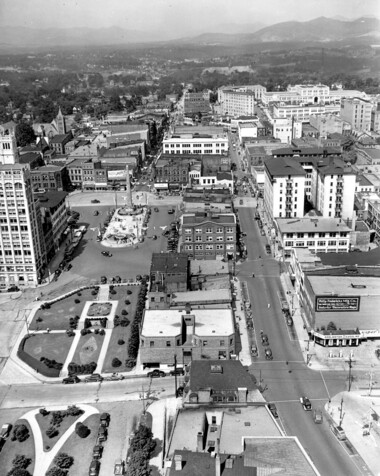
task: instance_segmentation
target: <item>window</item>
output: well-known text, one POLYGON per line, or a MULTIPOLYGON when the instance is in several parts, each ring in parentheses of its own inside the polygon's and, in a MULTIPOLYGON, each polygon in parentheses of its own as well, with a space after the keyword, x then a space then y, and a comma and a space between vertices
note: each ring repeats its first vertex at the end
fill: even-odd
POLYGON ((318 241, 317 244, 317 246, 326 246, 326 242, 324 241, 318 241))
POLYGON ((232 236, 227 236, 226 239, 226 241, 234 241, 234 237, 232 236))
POLYGON ((339 246, 346 246, 347 242, 345 241, 339 241, 339 246))
POLYGON ((206 233, 212 233, 213 231, 213 229, 208 227, 207 229, 206 227, 206 233))
POLYGON ((216 239, 217 242, 219 242, 223 241, 223 236, 217 236, 216 239))
POLYGON ((186 228, 185 230, 185 234, 191 234, 192 233, 192 229, 190 228, 186 228))
POLYGON ((193 250, 193 246, 191 245, 185 245, 185 250, 193 250))
POLYGON ((202 229, 200 228, 196 228, 195 231, 197 233, 202 233, 202 229))
POLYGON ((335 240, 331 240, 329 241, 328 242, 328 246, 336 246, 336 242, 337 243, 335 240))
POLYGON ((227 233, 233 233, 234 229, 231 227, 227 227, 226 230, 227 233))
POLYGON ((208 342, 209 341, 206 340, 202 341, 202 345, 205 346, 209 345, 208 344, 208 342))
POLYGON ((213 250, 214 249, 213 246, 214 245, 206 244, 205 247, 206 250, 213 250))
POLYGON ((223 233, 223 228, 222 227, 218 227, 216 230, 217 233, 223 233))
POLYGON ((224 245, 217 244, 216 247, 217 250, 223 250, 224 249, 224 245))
POLYGON ((225 346, 225 340, 220 340, 220 346, 225 346))
POLYGON ((319 237, 325 237, 325 233, 324 232, 320 232, 319 235, 319 237))
POLYGON ((196 236, 195 239, 196 242, 202 242, 202 236, 196 236))
POLYGON ((297 238, 303 238, 304 237, 304 233, 297 233, 297 238))
POLYGON ((312 241, 307 241, 307 246, 309 247, 314 246, 314 242, 312 241))
POLYGON ((203 245, 195 245, 195 250, 203 250, 203 245))
MULTIPOLYGON (((185 242, 191 242, 192 241, 192 237, 185 237, 185 242)), ((198 238, 197 236, 196 238, 198 238)))
POLYGON ((213 240, 213 236, 207 236, 207 240, 205 241, 212 242, 213 240))
POLYGON ((150 346, 151 348, 154 347, 154 341, 150 341, 150 346))
POLYGON ((171 341, 166 341, 166 347, 171 347, 171 341))

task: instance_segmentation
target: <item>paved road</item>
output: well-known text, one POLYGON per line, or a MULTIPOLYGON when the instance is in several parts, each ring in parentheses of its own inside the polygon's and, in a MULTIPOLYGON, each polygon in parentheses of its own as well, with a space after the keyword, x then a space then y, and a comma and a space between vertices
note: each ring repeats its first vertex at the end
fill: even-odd
POLYGON ((249 258, 242 264, 237 266, 237 274, 240 279, 246 281, 253 309, 254 324, 259 338, 259 331, 263 330, 268 336, 274 359, 273 361, 266 361, 264 357, 264 347, 258 342, 259 356, 251 368, 257 379, 262 379, 263 385, 268 387, 264 394, 269 401, 275 401, 278 407, 281 420, 287 434, 297 436, 322 475, 348 476, 360 474, 356 466, 330 431, 326 421, 321 425, 314 424, 311 412, 305 412, 299 401, 299 396, 306 395, 311 399, 313 406, 323 408, 331 396, 345 389, 347 375, 337 372, 316 372, 307 367, 303 360, 299 342, 291 335, 282 315, 279 297, 282 290, 281 285, 279 263, 265 253, 266 238, 261 236, 253 215, 254 210, 246 207, 239 209, 239 217, 242 230, 247 233, 246 242, 249 258), (251 278, 253 272, 256 278, 251 278))

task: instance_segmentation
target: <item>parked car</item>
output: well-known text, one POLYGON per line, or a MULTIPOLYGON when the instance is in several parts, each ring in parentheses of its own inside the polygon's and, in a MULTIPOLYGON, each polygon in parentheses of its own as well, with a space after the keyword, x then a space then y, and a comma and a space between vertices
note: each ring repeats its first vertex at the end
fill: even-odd
POLYGON ((269 340, 267 335, 265 334, 261 334, 261 339, 262 345, 267 346, 265 345, 269 345, 269 340))
POLYGON ((166 375, 166 373, 158 369, 154 369, 153 371, 148 372, 147 376, 150 378, 156 378, 165 377, 166 375))
POLYGON ((168 210, 168 214, 174 214, 175 212, 176 211, 172 208, 168 210))
POLYGON ((18 292, 19 290, 19 288, 15 285, 10 286, 7 290, 7 292, 18 292))
POLYGON ((271 249, 270 245, 267 244, 265 247, 266 251, 267 254, 271 254, 271 249))
POLYGON ((93 459, 100 459, 102 456, 103 450, 103 446, 99 445, 95 445, 93 449, 93 459))
POLYGON ((98 440, 101 441, 105 441, 107 440, 108 432, 106 427, 102 426, 100 426, 98 430, 98 440))
POLYGON ((252 345, 251 348, 251 355, 254 357, 258 356, 258 350, 256 345, 252 345))
POLYGON ((300 401, 305 411, 310 411, 312 410, 312 406, 310 400, 309 401, 308 397, 302 396, 301 398, 300 396, 300 401))
POLYGON ((265 356, 266 360, 273 360, 273 355, 271 350, 269 347, 265 349, 265 356))
POLYGON ((342 427, 341 426, 337 426, 333 424, 331 424, 330 427, 331 430, 337 438, 337 439, 342 441, 345 440, 346 440, 346 435, 342 427))
POLYGON ((174 371, 174 369, 170 371, 170 376, 173 376, 178 375, 183 376, 185 373, 183 368, 176 368, 174 371))
POLYGON ((104 256, 108 257, 112 257, 112 254, 110 252, 106 251, 102 251, 101 254, 104 256))
POLYGON ((313 418, 315 423, 317 424, 321 424, 323 421, 323 415, 321 410, 319 409, 315 409, 314 412, 313 418))
POLYGON ((92 461, 89 468, 89 476, 98 476, 99 474, 100 466, 100 462, 96 459, 92 461))
POLYGON ((159 210, 156 206, 154 209, 155 212, 159 212, 159 210))
POLYGON ((289 326, 293 326, 293 320, 291 316, 289 315, 287 315, 286 320, 287 325, 289 326))
POLYGON ((104 380, 110 381, 114 381, 123 380, 124 378, 124 376, 117 373, 114 373, 110 375, 111 376, 105 378, 104 380))
POLYGON ((76 375, 72 375, 74 376, 70 376, 63 379, 62 382, 64 384, 73 384, 81 382, 81 379, 76 375))
POLYGON ((90 203, 100 203, 100 200, 96 199, 94 199, 90 201, 92 202, 90 203))
POLYGON ((108 427, 109 426, 110 418, 110 414, 106 412, 105 412, 100 415, 100 425, 104 427, 108 427))
POLYGON ((99 211, 97 210, 96 209, 93 213, 94 216, 98 216, 99 215, 99 211))
POLYGON ((86 382, 100 382, 104 379, 103 378, 100 374, 95 373, 88 376, 83 380, 86 382))
POLYGON ((274 403, 269 403, 268 406, 268 408, 272 414, 274 418, 278 418, 278 417, 277 409, 274 403))
POLYGON ((117 476, 121 476, 125 474, 125 472, 124 461, 120 460, 115 461, 114 466, 114 475, 117 476))
POLYGON ((5 439, 8 437, 12 428, 12 426, 10 423, 6 423, 2 425, 0 432, 0 438, 5 439))

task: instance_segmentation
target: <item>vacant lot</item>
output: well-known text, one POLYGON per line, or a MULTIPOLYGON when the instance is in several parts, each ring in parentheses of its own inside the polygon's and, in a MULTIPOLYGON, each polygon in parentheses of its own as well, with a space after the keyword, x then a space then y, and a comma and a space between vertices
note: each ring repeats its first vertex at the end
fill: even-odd
POLYGON ((73 337, 69 337, 64 333, 58 333, 50 334, 35 334, 25 341, 24 350, 30 355, 39 360, 41 357, 45 357, 49 359, 63 364, 65 361, 72 343, 73 341, 73 337))
POLYGON ((83 310, 86 301, 93 301, 95 296, 92 295, 92 289, 85 289, 67 298, 61 300, 51 305, 50 309, 38 310, 34 316, 33 320, 30 325, 30 330, 44 330, 48 328, 51 330, 65 330, 69 328, 69 320, 71 317, 80 316, 83 310), (75 300, 79 300, 80 302, 75 302, 75 300))
MULTIPOLYGON (((6 440, 4 445, 1 449, 0 454, 0 475, 6 475, 12 468, 12 462, 16 455, 18 454, 26 456, 27 458, 31 458, 32 462, 27 469, 32 475, 33 473, 35 457, 34 441, 30 426, 26 420, 20 419, 15 422, 15 424, 23 424, 27 426, 29 430, 30 435, 28 439, 21 443, 17 441, 12 441, 10 437, 6 440)), ((11 423, 11 419, 7 421, 11 423)), ((11 433, 12 436, 13 429, 11 433)), ((2 416, 3 418, 3 411, 2 416)))
POLYGON ((81 336, 76 349, 75 353, 73 357, 73 362, 83 365, 87 364, 91 362, 97 362, 104 339, 104 336, 99 334, 91 333, 84 336, 81 336))

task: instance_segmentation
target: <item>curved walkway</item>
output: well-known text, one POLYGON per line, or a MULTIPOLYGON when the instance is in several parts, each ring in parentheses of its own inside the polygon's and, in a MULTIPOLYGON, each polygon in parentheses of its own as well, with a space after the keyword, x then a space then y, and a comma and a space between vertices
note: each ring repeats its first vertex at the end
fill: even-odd
MULTIPOLYGON (((23 415, 21 418, 27 420, 32 430, 35 447, 35 465, 33 475, 36 476, 44 476, 49 468, 55 457, 73 432, 77 423, 85 421, 88 417, 99 412, 96 408, 88 405, 78 405, 84 412, 67 430, 56 443, 50 451, 44 452, 42 433, 39 425, 35 417, 39 413, 39 409, 32 410, 23 415)), ((68 406, 59 406, 47 408, 48 411, 66 410, 68 406)))

